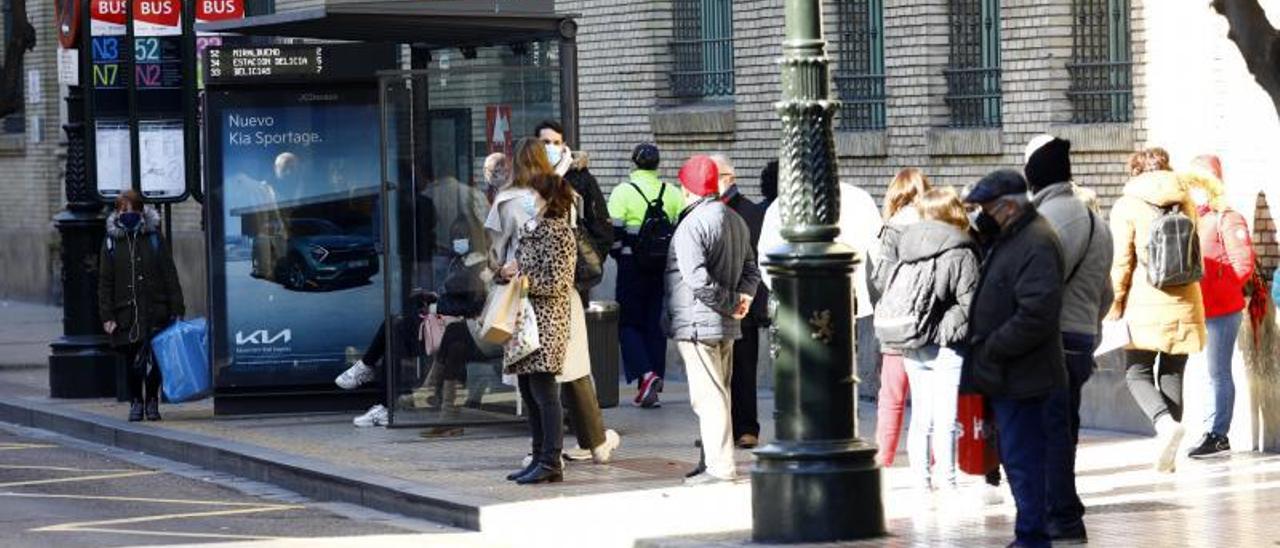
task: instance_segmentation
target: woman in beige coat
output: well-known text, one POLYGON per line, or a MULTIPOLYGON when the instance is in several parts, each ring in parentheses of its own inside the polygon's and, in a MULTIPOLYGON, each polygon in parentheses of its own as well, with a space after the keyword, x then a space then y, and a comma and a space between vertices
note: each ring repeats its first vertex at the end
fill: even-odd
POLYGON ((1182 420, 1182 392, 1183 374, 1188 354, 1200 352, 1206 341, 1205 317, 1199 282, 1159 289, 1148 282, 1146 268, 1150 226, 1160 214, 1157 208, 1178 204, 1183 214, 1198 222, 1195 209, 1184 186, 1169 168, 1168 155, 1163 149, 1154 148, 1135 153, 1128 161, 1132 177, 1111 211, 1110 224, 1114 240, 1114 261, 1111 272, 1114 300, 1108 319, 1126 321, 1132 341, 1125 351, 1127 385, 1137 403, 1151 420, 1157 432, 1158 446, 1157 470, 1171 472, 1175 469, 1176 453, 1183 434, 1182 420), (1157 358, 1160 364, 1158 379, 1155 374, 1157 358))

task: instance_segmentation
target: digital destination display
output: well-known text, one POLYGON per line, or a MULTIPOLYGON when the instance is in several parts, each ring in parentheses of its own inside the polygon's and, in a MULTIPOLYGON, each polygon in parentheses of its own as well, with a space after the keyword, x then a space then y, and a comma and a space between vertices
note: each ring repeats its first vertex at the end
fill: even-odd
POLYGON ((323 79, 330 82, 347 79, 369 79, 377 70, 395 69, 395 51, 393 46, 381 44, 344 44, 335 46, 325 45, 281 45, 261 47, 210 47, 205 52, 208 83, 215 84, 268 82, 294 82, 323 79))

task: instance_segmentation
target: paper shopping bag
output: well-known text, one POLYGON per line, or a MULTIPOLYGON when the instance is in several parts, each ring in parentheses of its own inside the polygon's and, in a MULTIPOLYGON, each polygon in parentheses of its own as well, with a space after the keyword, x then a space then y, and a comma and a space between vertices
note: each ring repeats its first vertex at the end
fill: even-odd
POLYGON ((491 291, 482 314, 480 335, 487 342, 500 345, 506 343, 511 337, 515 331, 517 318, 521 304, 521 284, 514 281, 503 285, 498 285, 491 291))

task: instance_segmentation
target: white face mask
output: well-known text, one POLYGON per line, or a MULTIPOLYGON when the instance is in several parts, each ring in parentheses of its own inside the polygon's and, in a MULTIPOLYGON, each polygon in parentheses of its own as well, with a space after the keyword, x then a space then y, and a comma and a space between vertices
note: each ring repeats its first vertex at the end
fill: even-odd
POLYGON ((563 152, 560 146, 549 144, 545 144, 544 147, 550 164, 554 167, 560 163, 563 152))

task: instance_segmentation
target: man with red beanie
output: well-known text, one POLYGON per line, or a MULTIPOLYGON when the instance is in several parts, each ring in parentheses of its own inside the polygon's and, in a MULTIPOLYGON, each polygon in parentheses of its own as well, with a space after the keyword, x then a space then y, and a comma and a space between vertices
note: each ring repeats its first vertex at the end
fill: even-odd
POLYGON ((692 407, 698 417, 706 467, 705 472, 686 479, 688 485, 734 480, 735 474, 731 417, 730 383, 734 340, 741 338, 741 321, 748 312, 760 278, 753 251, 750 231, 744 220, 718 198, 719 173, 715 162, 708 156, 696 155, 680 169, 679 176, 687 205, 681 213, 671 244, 666 273, 666 301, 664 324, 668 336, 675 341, 685 365, 692 407))

